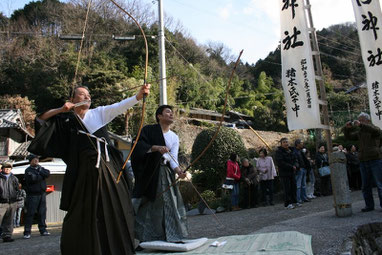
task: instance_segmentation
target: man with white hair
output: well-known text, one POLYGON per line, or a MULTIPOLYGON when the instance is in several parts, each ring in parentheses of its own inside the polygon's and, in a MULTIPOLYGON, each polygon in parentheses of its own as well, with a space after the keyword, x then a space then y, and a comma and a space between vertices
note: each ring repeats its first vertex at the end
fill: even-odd
POLYGON ((347 122, 344 130, 345 138, 352 140, 359 140, 359 152, 358 156, 360 161, 360 167, 362 183, 362 191, 366 206, 362 210, 362 212, 368 212, 374 210, 374 201, 372 192, 373 182, 373 178, 376 184, 381 208, 382 206, 382 156, 380 150, 380 144, 381 130, 372 124, 371 123, 369 114, 362 112, 354 122, 347 122))

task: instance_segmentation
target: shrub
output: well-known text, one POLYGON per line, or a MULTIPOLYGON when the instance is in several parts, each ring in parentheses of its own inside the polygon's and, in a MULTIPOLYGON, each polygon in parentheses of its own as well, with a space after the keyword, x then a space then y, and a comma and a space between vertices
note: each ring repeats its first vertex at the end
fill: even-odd
POLYGON ((189 207, 187 208, 194 206, 199 202, 200 198, 198 194, 197 194, 189 181, 180 181, 179 184, 179 189, 182 195, 183 201, 186 207, 189 207))
POLYGON ((219 206, 219 202, 214 192, 210 190, 205 190, 205 191, 201 193, 201 196, 210 208, 215 209, 219 206))
MULTIPOLYGON (((203 190, 207 189, 215 191, 219 188, 226 176, 226 163, 231 153, 233 152, 237 153, 241 157, 247 157, 247 151, 241 138, 237 132, 233 129, 221 127, 217 137, 211 146, 206 152, 194 165, 194 169, 198 169, 198 171, 194 171, 193 176, 193 182, 197 184, 203 190)), ((202 131, 195 139, 192 149, 191 157, 193 161, 203 150, 211 140, 217 128, 211 128, 202 131)))

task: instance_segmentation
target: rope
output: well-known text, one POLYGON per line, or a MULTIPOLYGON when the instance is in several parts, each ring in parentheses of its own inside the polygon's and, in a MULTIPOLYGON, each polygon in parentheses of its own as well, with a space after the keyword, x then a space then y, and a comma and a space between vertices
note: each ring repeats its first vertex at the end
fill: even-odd
POLYGON ((79 65, 80 64, 82 51, 84 39, 88 21, 88 18, 90 10, 92 0, 89 0, 86 13, 84 25, 83 29, 82 34, 79 51, 77 58, 76 66, 73 80, 72 85, 72 89, 71 96, 73 99, 74 93, 74 89, 76 82, 78 73, 79 65))

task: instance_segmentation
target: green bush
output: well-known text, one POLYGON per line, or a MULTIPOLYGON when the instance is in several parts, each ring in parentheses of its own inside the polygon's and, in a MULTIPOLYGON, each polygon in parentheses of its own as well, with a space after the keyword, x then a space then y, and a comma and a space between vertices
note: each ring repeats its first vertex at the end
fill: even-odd
POLYGON ((219 201, 216 197, 215 193, 213 191, 209 190, 205 190, 205 191, 201 193, 201 195, 204 200, 210 208, 215 209, 219 206, 219 201))
POLYGON ((188 205, 194 206, 199 202, 200 198, 198 194, 195 191, 192 185, 193 184, 188 181, 180 181, 179 184, 179 189, 181 193, 183 200, 184 204, 188 206, 190 206, 188 205))
MULTIPOLYGON (((199 169, 193 172, 193 182, 195 183, 203 190, 209 189, 210 190, 216 191, 221 185, 226 176, 226 163, 229 157, 232 152, 236 153, 241 157, 247 157, 247 151, 241 138, 235 130, 222 126, 216 138, 213 143, 203 156, 196 162, 192 169, 199 169)), ((202 131, 195 139, 192 149, 191 157, 193 161, 203 150, 211 140, 217 128, 211 128, 202 131)))

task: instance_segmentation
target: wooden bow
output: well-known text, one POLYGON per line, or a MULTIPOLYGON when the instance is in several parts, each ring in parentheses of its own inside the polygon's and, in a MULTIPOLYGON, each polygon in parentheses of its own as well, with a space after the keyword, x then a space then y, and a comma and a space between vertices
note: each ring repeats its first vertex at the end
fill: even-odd
POLYGON ((243 52, 243 50, 241 50, 239 55, 235 63, 234 67, 232 71, 227 85, 226 90, 224 105, 222 115, 220 119, 220 121, 216 130, 213 136, 210 141, 207 145, 202 151, 190 164, 190 165, 185 168, 185 172, 186 171, 198 161, 205 153, 210 147, 216 138, 221 128, 224 117, 226 110, 227 103, 229 92, 234 74, 237 67, 240 61, 241 56, 243 52))
MULTIPOLYGON (((140 123, 138 132, 134 143, 121 169, 117 178, 116 182, 119 183, 122 173, 125 168, 127 163, 131 156, 136 146, 140 136, 143 127, 145 110, 146 104, 146 95, 143 95, 143 100, 141 112, 141 121, 140 123)), ((144 84, 146 84, 148 71, 148 45, 146 36, 144 31, 138 22, 134 17, 118 4, 113 0, 109 0, 124 13, 130 17, 138 27, 144 39, 145 45, 145 65, 144 80, 144 84)))

